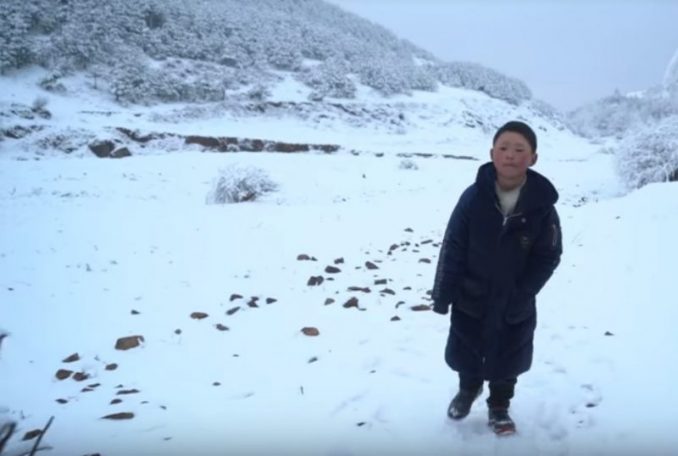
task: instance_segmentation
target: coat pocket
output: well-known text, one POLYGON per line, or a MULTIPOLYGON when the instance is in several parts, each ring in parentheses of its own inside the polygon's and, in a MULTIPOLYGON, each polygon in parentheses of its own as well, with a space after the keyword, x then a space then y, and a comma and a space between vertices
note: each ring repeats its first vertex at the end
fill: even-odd
POLYGON ((486 284, 482 281, 466 277, 462 281, 457 301, 453 303, 454 308, 474 318, 480 318, 483 316, 484 312, 485 303, 489 294, 489 290, 486 284))
POLYGON ((505 318, 506 322, 510 324, 515 324, 523 322, 536 314, 536 300, 534 296, 517 290, 515 290, 510 297, 506 311, 505 318))

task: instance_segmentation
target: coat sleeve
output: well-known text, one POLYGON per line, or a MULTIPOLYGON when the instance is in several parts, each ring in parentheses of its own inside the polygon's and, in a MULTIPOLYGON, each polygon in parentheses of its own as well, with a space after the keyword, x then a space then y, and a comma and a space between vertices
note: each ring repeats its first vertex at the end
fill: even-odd
POLYGON ((432 294, 434 306, 445 308, 455 301, 461 280, 465 272, 466 255, 468 244, 468 226, 469 208, 472 197, 473 187, 469 187, 460 198, 449 220, 440 250, 432 294))
POLYGON ((529 296, 536 296, 550 278, 560 262, 560 258, 562 253, 562 236, 560 223, 558 213, 553 206, 544 218, 541 233, 537 239, 533 247, 525 270, 521 277, 518 278, 517 289, 521 292, 529 296))

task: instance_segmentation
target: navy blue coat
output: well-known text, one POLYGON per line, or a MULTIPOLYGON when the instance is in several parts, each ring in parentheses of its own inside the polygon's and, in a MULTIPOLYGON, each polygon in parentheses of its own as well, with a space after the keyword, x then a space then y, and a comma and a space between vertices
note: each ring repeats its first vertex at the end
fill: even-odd
POLYGON ((559 263, 562 249, 560 222, 554 205, 559 197, 557 191, 547 178, 529 169, 515 209, 509 217, 503 217, 495 190, 496 172, 493 163, 486 163, 479 168, 476 180, 462 195, 450 218, 440 252, 432 296, 437 311, 444 311, 452 304, 451 325, 445 355, 446 361, 452 369, 466 375, 492 380, 513 378, 531 368, 534 330, 536 326, 536 296, 548 280, 559 263))

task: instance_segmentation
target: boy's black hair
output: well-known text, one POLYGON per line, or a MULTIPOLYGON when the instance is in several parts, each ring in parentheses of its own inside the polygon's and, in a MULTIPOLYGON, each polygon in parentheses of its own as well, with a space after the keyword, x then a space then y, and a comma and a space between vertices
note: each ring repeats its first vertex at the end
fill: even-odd
POLYGON ((523 136, 528 142, 531 145, 533 153, 536 153, 537 147, 537 138, 535 133, 530 126, 523 122, 517 121, 509 121, 497 130, 493 138, 493 145, 495 144, 498 137, 503 133, 509 131, 517 133, 523 136))

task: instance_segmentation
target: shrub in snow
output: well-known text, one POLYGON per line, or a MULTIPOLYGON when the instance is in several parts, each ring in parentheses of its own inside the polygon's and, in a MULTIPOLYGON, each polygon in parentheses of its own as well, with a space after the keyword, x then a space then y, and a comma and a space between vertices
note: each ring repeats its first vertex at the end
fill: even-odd
POLYGON ((513 104, 517 104, 532 97, 531 92, 525 83, 517 79, 508 77, 494 70, 490 69, 478 64, 465 62, 454 62, 437 65, 430 68, 439 80, 444 84, 454 87, 458 87, 481 91, 492 97, 504 100, 513 104))
POLYGON ((347 75, 348 70, 346 62, 338 59, 330 59, 320 64, 304 69, 297 77, 301 82, 314 89, 309 98, 315 101, 319 101, 326 97, 343 98, 351 99, 355 98, 356 88, 354 83, 347 75))
POLYGON ((402 159, 399 164, 399 168, 405 170, 416 170, 418 169, 418 165, 413 161, 409 159, 402 159))
POLYGON ((61 74, 57 73, 53 73, 39 80, 39 86, 45 90, 51 92, 62 93, 66 92, 66 87, 60 82, 61 74))
POLYGON ((623 95, 617 91, 612 95, 580 108, 570 113, 567 119, 568 126, 576 133, 590 138, 614 136, 621 137, 629 131, 641 128, 646 125, 652 125, 662 119, 678 114, 678 98, 672 98, 662 91, 647 90, 642 97, 623 95))
POLYGON ((678 123, 678 116, 671 116, 655 124, 644 128, 627 136, 620 145, 616 153, 616 168, 624 183, 630 188, 639 188, 652 182, 678 181, 678 123))
POLYGON ((49 100, 45 97, 43 96, 39 96, 34 99, 34 100, 32 104, 32 110, 35 111, 41 111, 45 110, 49 100))
POLYGON ((220 170, 220 176, 215 179, 212 190, 208 194, 206 200, 208 204, 216 204, 235 203, 253 201, 266 193, 274 191, 278 188, 277 184, 271 180, 267 173, 262 169, 250 167, 242 167, 234 165, 220 170))

